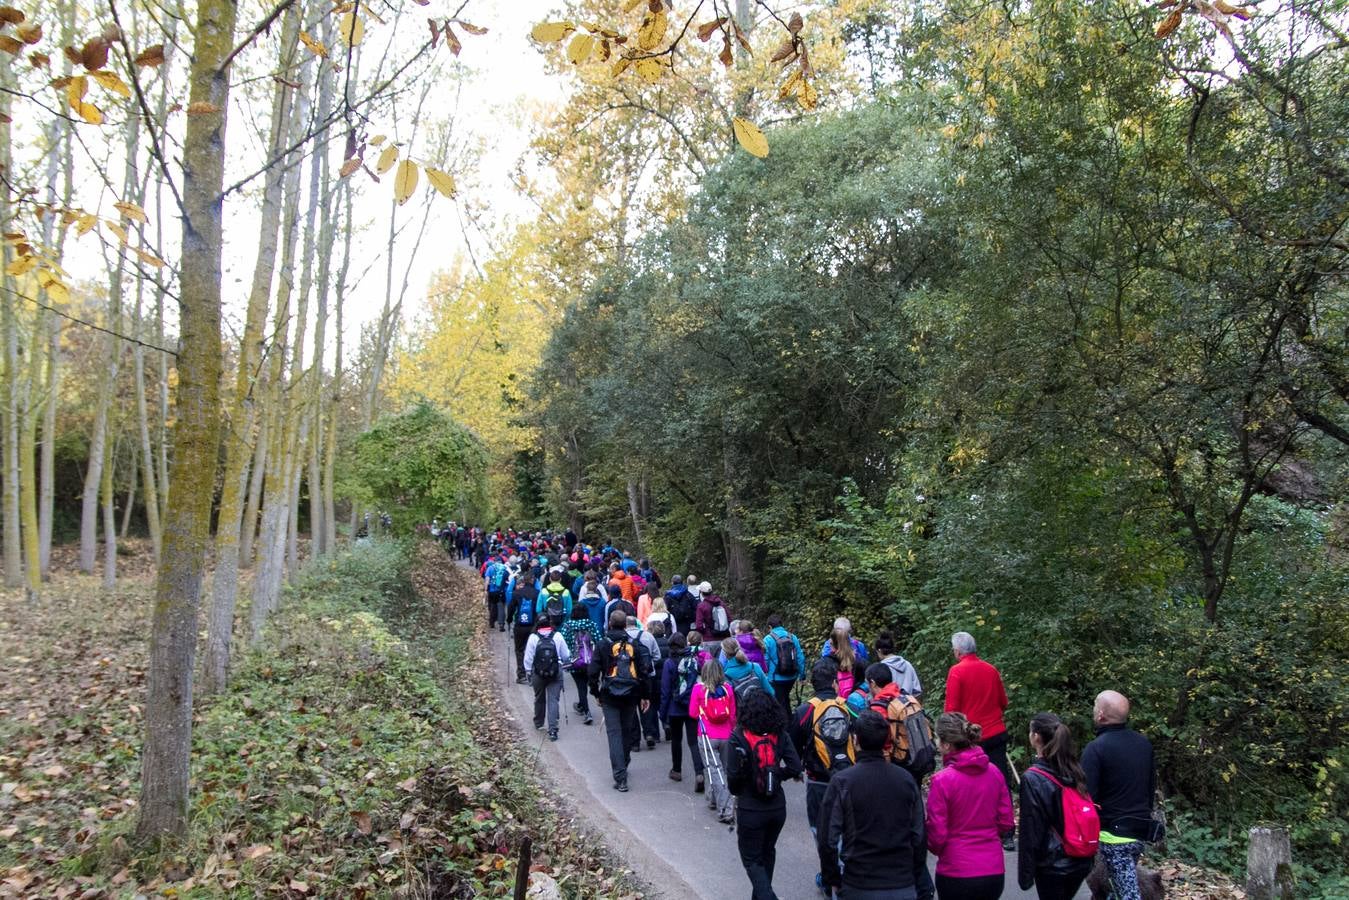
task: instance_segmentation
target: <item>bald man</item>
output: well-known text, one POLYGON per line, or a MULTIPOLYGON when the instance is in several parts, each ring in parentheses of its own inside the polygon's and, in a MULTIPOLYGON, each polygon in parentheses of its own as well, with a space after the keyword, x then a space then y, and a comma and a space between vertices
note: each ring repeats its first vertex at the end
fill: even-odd
POLYGON ((1152 815, 1152 803, 1155 790, 1155 763, 1152 745, 1148 739, 1128 726, 1129 700, 1119 692, 1107 689, 1096 696, 1093 713, 1096 736, 1085 748, 1081 758, 1090 795, 1099 807, 1102 828, 1099 852, 1108 872, 1115 900, 1140 900, 1136 864, 1146 843, 1160 839, 1152 815))

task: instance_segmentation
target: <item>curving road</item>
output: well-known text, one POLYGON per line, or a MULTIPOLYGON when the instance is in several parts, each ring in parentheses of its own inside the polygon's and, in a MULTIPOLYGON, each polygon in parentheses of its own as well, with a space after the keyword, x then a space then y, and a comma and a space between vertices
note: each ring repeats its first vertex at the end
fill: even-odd
MULTIPOLYGON (((592 697, 596 723, 587 727, 571 707, 576 700, 573 680, 565 677, 559 742, 552 743, 532 727, 533 689, 515 683, 514 655, 508 634, 490 633, 497 662, 494 678, 525 741, 539 749, 539 770, 566 795, 632 869, 663 897, 717 900, 745 896, 750 886, 739 861, 733 829, 717 823, 701 795, 693 794, 692 767, 685 747, 684 782, 669 781, 670 756, 668 743, 634 754, 629 771, 630 792, 624 794, 613 790, 602 721, 592 697)), ((781 900, 818 900, 821 896, 813 884, 818 860, 805 817, 803 784, 787 783, 788 821, 779 839, 774 888, 781 900)), ((1015 857, 1007 857, 1009 876, 1003 898, 1034 898, 1034 892, 1021 892, 1015 883, 1015 857)))

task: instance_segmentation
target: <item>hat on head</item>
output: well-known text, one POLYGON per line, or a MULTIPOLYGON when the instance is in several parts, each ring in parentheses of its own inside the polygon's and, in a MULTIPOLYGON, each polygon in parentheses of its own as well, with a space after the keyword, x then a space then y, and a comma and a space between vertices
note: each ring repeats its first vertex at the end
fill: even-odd
POLYGON ((699 584, 698 589, 700 594, 706 594, 712 592, 712 587, 710 583, 706 581, 704 581, 699 584))

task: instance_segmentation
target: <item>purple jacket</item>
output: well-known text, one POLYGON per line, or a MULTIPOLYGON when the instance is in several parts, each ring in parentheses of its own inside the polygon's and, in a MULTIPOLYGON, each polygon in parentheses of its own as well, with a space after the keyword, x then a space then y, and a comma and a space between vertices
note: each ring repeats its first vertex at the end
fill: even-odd
POLYGON ((945 766, 932 777, 926 812, 927 846, 938 859, 936 874, 960 878, 1002 875, 1005 870, 1000 834, 1013 830, 1015 823, 1010 797, 1002 774, 990 763, 984 751, 976 745, 946 756, 945 766))
POLYGON ((735 637, 744 652, 749 662, 756 663, 767 672, 767 665, 765 657, 755 640, 752 634, 740 634, 735 637))

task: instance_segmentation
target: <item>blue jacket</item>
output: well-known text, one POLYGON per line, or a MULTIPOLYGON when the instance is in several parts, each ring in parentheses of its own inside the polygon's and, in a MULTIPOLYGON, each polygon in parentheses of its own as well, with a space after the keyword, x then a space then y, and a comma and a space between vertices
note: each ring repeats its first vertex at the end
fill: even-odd
POLYGON ((764 690, 771 695, 775 692, 772 684, 765 672, 757 663, 748 662, 741 663, 734 659, 726 660, 723 653, 722 657, 726 679, 730 681, 736 681, 751 673, 755 674, 764 690))
POLYGON ((581 598, 581 602, 586 606, 590 618, 601 631, 603 633, 606 626, 604 615, 605 606, 608 602, 606 596, 594 595, 581 598))
POLYGON ((767 667, 767 673, 771 681, 789 682, 799 680, 806 680, 808 676, 808 670, 799 638, 781 626, 772 629, 764 640, 764 650, 767 667), (778 655, 778 641, 774 638, 782 638, 789 639, 795 646, 798 670, 796 675, 777 675, 778 655))
MULTIPOLYGON (((869 662, 869 658, 867 649, 864 643, 853 636, 850 641, 854 654, 858 662, 864 665, 869 662)), ((819 657, 824 658, 832 655, 830 640, 826 638, 819 657)))
MULTIPOLYGON (((570 593, 563 587, 560 592, 561 598, 563 605, 563 614, 564 620, 570 618, 572 607, 572 598, 570 593)), ((542 616, 551 593, 546 588, 540 591, 536 604, 536 611, 537 615, 542 616)))

